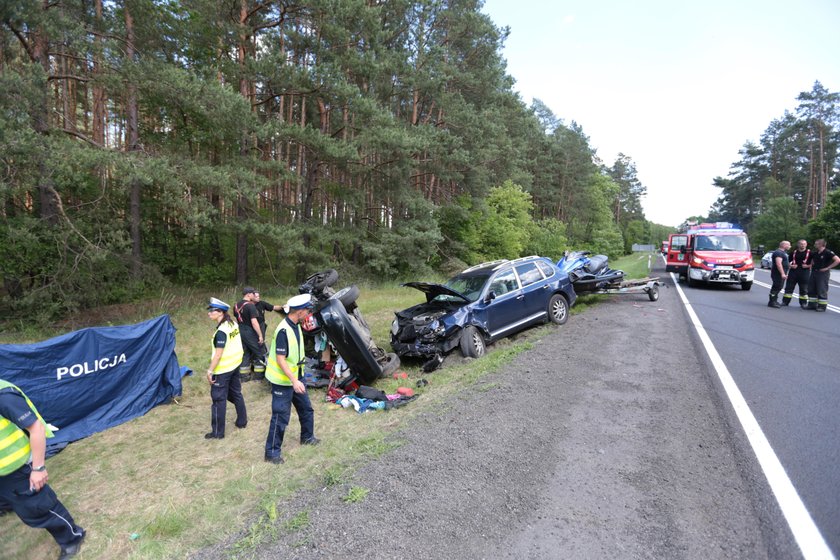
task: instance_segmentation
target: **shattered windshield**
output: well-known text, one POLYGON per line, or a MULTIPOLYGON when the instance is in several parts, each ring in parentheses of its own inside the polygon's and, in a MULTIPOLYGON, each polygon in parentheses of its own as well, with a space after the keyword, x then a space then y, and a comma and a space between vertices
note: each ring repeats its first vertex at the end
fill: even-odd
MULTIPOLYGON (((477 300, 480 295, 485 284, 491 274, 487 274, 471 275, 461 275, 453 277, 446 282, 444 286, 462 294, 472 302, 477 300)), ((434 301, 464 301, 455 296, 442 294, 435 297, 434 301)))
POLYGON ((697 235, 695 243, 695 251, 733 251, 746 252, 750 251, 749 243, 746 235, 697 235))

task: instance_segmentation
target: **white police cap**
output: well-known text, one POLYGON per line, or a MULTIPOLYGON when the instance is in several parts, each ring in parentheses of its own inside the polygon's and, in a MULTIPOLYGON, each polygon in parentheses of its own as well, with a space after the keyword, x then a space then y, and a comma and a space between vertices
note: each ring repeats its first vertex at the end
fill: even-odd
POLYGON ((230 306, 226 303, 216 298, 211 297, 209 303, 207 307, 208 310, 217 309, 225 312, 229 310, 230 306))
POLYGON ((311 296, 308 294, 300 294, 290 298, 284 307, 289 310, 294 310, 312 307, 311 296))

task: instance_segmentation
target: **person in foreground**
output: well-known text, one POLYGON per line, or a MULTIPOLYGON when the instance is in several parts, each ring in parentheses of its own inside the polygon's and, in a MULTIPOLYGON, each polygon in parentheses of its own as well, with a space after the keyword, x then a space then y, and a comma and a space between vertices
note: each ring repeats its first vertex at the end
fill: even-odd
POLYGON ((304 348, 303 332, 300 323, 310 312, 312 305, 310 296, 306 293, 290 298, 286 306, 287 316, 278 326, 274 334, 267 365, 266 378, 271 384, 272 396, 272 414, 265 446, 265 460, 275 464, 280 464, 284 462, 281 452, 285 431, 290 419, 292 404, 297 412, 301 426, 300 440, 302 445, 315 445, 320 442, 314 435, 314 411, 304 384, 299 380, 303 376, 304 348))
POLYGON ((20 389, 11 383, 0 379, 0 509, 10 507, 29 527, 46 529, 61 548, 59 560, 70 558, 78 554, 86 534, 84 529, 76 525, 71 515, 48 484, 48 474, 45 463, 46 439, 54 436, 33 404, 20 389))

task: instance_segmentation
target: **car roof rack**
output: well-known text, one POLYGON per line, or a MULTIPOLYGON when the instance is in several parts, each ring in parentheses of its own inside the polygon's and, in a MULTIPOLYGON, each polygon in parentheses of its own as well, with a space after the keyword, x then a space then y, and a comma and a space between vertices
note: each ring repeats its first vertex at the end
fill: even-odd
POLYGON ((486 262, 475 265, 463 271, 462 273, 470 272, 479 269, 492 267, 495 268, 511 261, 504 259, 498 259, 500 260, 490 261, 486 262))
POLYGON ((527 260, 540 258, 540 256, 538 255, 530 255, 532 256, 520 257, 509 262, 514 263, 515 263, 527 260))

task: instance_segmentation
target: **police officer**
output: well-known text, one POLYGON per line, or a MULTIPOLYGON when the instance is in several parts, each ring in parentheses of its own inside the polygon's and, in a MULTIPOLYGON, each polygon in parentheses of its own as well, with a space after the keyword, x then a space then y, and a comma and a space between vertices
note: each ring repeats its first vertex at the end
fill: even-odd
POLYGON ((43 528, 49 531, 61 549, 59 560, 70 558, 78 554, 86 534, 84 529, 76 525, 71 515, 47 483, 48 475, 45 464, 46 439, 54 436, 32 403, 18 387, 0 378, 0 506, 10 506, 23 522, 33 528, 43 528))
POLYGON ((801 238, 797 243, 797 248, 790 254, 790 266, 785 286, 785 291, 782 302, 782 305, 786 306, 790 304, 792 297, 794 288, 798 286, 800 306, 804 309, 808 306, 808 301, 807 288, 811 270, 811 251, 807 247, 807 241, 801 238))
POLYGON ((211 432, 205 434, 205 439, 223 439, 225 434, 226 406, 228 400, 236 407, 236 428, 245 428, 247 424, 247 414, 238 371, 243 357, 243 349, 239 329, 228 313, 230 306, 217 298, 211 298, 208 307, 208 317, 216 323, 216 328, 212 341, 212 352, 210 364, 206 374, 211 387, 211 432))
POLYGON ((251 380, 251 369, 253 365, 255 377, 262 378, 265 373, 265 353, 262 349, 264 345, 264 333, 259 322, 259 314, 254 302, 255 287, 244 287, 243 292, 243 298, 234 307, 234 312, 239 328, 244 354, 239 370, 241 380, 246 382, 251 380))
POLYGON ((768 306, 780 309, 781 305, 778 301, 778 296, 784 287, 787 276, 789 265, 788 251, 792 244, 788 241, 782 241, 777 249, 771 254, 771 276, 772 284, 770 292, 768 306))
POLYGON ((266 377, 271 382, 272 392, 272 414, 265 446, 265 460, 275 464, 280 464, 284 462, 281 451, 285 431, 290 419, 292 404, 297 411, 301 427, 300 440, 302 445, 315 445, 320 442, 314 435, 314 412, 304 384, 299 378, 303 376, 304 348, 304 340, 300 323, 310 312, 312 306, 310 294, 301 294, 290 299, 285 307, 287 314, 275 331, 269 355, 266 377))
POLYGON ((809 298, 808 309, 825 312, 828 304, 828 295, 830 274, 830 270, 840 264, 840 258, 832 251, 826 248, 826 244, 824 239, 817 239, 814 243, 815 250, 811 253, 812 261, 812 265, 811 274, 808 285, 808 294, 809 298))

